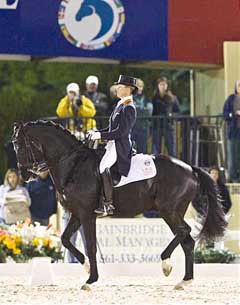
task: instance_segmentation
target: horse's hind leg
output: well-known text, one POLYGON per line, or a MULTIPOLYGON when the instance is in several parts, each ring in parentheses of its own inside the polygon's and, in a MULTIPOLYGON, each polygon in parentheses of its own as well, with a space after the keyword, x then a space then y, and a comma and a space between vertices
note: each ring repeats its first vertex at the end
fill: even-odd
POLYGON ((86 283, 86 284, 90 284, 97 281, 98 279, 98 274, 97 265, 96 254, 97 250, 96 243, 96 217, 93 216, 92 219, 90 219, 83 224, 85 239, 86 237, 86 244, 88 256, 90 264, 90 274, 89 278, 86 283))
POLYGON ((181 290, 185 288, 183 287, 191 283, 193 279, 193 275, 194 257, 194 250, 195 242, 191 235, 189 234, 181 243, 181 245, 185 254, 185 275, 183 279, 180 283, 175 286, 175 289, 181 290))
POLYGON ((184 277, 183 280, 186 281, 193 279, 193 273, 194 255, 194 250, 195 242, 191 235, 189 234, 181 243, 183 250, 185 254, 185 260, 186 264, 185 268, 186 272, 184 277))
POLYGON ((61 239, 63 246, 69 250, 78 260, 81 264, 84 264, 85 262, 85 258, 83 254, 77 249, 74 247, 70 240, 72 236, 79 228, 81 224, 79 219, 72 215, 71 216, 67 225, 61 237, 61 239))
POLYGON ((169 275, 172 269, 172 267, 170 264, 170 258, 172 253, 175 249, 181 242, 185 240, 185 239, 189 234, 191 230, 191 229, 181 216, 176 214, 172 214, 171 216, 167 217, 163 217, 163 218, 169 226, 175 236, 173 239, 163 252, 162 252, 161 256, 162 262, 162 268, 165 276, 169 275))

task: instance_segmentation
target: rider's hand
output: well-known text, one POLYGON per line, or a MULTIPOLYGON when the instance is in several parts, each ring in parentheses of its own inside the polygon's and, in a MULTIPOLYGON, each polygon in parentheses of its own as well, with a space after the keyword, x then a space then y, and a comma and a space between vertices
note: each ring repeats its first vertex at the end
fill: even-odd
POLYGON ((90 138, 88 139, 92 141, 99 140, 101 139, 101 133, 97 131, 92 133, 91 133, 88 138, 90 138))
POLYGON ((94 133, 96 132, 93 130, 88 130, 86 134, 87 139, 88 138, 94 133))

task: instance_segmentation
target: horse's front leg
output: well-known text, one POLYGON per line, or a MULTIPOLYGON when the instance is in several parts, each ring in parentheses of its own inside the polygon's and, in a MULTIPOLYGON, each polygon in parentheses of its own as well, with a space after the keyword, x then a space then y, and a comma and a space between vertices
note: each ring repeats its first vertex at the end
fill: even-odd
MULTIPOLYGON (((97 249, 96 242, 96 218, 93 214, 92 218, 88 219, 83 225, 84 233, 86 241, 87 252, 89 260, 90 266, 90 276, 86 283, 87 284, 91 284, 97 281, 98 279, 97 261, 96 256, 97 249)), ((81 288, 83 289, 87 289, 89 288, 86 284, 81 288)))
POLYGON ((86 265, 85 258, 83 254, 77 249, 74 247, 70 240, 73 234, 78 230, 81 225, 80 220, 74 216, 72 214, 67 225, 61 237, 61 239, 63 246, 69 250, 78 260, 81 264, 86 265))

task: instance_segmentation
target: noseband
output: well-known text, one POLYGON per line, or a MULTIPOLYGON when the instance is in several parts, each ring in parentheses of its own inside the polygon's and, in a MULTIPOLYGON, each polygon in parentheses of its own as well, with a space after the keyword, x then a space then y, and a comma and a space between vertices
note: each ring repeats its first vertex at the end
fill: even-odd
MULTIPOLYGON (((18 161, 18 166, 21 168, 25 167, 27 168, 29 172, 31 172, 35 174, 39 174, 42 170, 49 169, 44 161, 38 162, 33 150, 28 136, 27 136, 22 127, 22 134, 24 142, 26 149, 26 153, 27 163, 24 165, 19 162, 18 161)), ((32 143, 43 155, 42 147, 37 145, 33 140, 32 143)), ((13 140, 13 144, 17 141, 15 140, 17 139, 13 140)))

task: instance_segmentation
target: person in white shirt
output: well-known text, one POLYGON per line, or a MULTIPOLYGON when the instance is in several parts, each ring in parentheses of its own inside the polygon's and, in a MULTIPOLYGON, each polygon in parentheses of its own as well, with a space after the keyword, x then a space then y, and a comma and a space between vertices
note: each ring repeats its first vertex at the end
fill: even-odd
POLYGON ((21 186, 19 182, 20 181, 19 176, 19 175, 16 169, 8 169, 5 175, 4 184, 0 186, 0 223, 5 223, 4 208, 4 203, 6 202, 6 198, 10 196, 12 191, 19 191, 18 194, 22 196, 22 197, 26 202, 29 207, 31 203, 31 200, 28 192, 26 188, 21 186))

